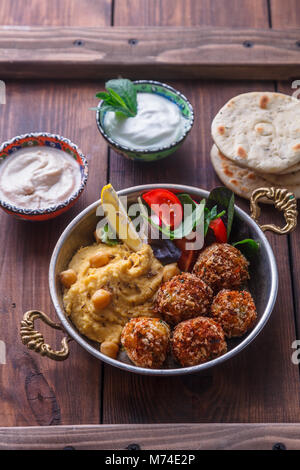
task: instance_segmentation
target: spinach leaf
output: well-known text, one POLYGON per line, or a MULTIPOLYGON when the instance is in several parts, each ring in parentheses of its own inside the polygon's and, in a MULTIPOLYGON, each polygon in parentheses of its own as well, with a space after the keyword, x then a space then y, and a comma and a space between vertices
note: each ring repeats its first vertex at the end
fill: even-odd
POLYGON ((232 245, 240 250, 246 257, 246 258, 250 258, 252 257, 258 252, 259 248, 259 243, 252 239, 248 238, 234 243, 232 243, 232 245))
POLYGON ((233 192, 227 188, 223 187, 217 187, 211 191, 207 200, 206 206, 211 209, 217 203, 218 209, 223 209, 227 211, 227 239, 229 239, 231 233, 232 225, 234 217, 234 201, 235 201, 233 192))
POLYGON ((195 209, 197 205, 193 200, 189 194, 185 193, 179 193, 181 194, 177 194, 177 196, 184 208, 184 205, 191 205, 193 210, 195 209))

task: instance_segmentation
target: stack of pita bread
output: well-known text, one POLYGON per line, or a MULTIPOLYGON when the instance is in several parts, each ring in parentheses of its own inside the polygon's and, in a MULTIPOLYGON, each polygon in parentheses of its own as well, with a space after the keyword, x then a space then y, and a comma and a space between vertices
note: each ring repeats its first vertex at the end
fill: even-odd
POLYGON ((271 92, 252 92, 236 96, 224 105, 212 122, 212 135, 214 142, 211 152, 211 160, 215 170, 222 182, 239 196, 250 199, 253 190, 259 187, 269 187, 273 186, 286 188, 294 193, 296 198, 300 198, 300 101, 294 97, 279 93, 271 92))

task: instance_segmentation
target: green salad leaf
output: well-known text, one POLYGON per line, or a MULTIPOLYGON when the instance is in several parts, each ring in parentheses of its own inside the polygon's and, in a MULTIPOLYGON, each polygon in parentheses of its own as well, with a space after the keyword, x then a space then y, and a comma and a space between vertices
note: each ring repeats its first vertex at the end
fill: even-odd
POLYGON ((252 239, 248 238, 237 242, 232 243, 232 245, 240 250, 246 257, 246 258, 250 258, 252 257, 258 252, 259 248, 259 243, 252 239))
POLYGON ((227 239, 229 240, 230 235, 234 216, 234 203, 235 201, 233 192, 227 188, 223 187, 217 187, 211 191, 207 200, 207 207, 210 208, 215 204, 221 209, 225 209, 227 213, 227 239))
POLYGON ((141 212, 141 216, 146 220, 153 226, 171 240, 184 238, 191 234, 191 233, 199 224, 203 219, 204 205, 203 201, 200 203, 195 205, 195 209, 187 216, 175 230, 171 230, 165 226, 160 226, 154 222, 151 218, 142 213, 141 212))
POLYGON ((114 112, 119 113, 123 116, 128 117, 132 117, 136 116, 137 112, 137 92, 135 86, 133 82, 127 79, 112 79, 105 83, 106 92, 100 92, 96 94, 96 97, 104 101, 102 108, 105 111, 110 111, 114 112))

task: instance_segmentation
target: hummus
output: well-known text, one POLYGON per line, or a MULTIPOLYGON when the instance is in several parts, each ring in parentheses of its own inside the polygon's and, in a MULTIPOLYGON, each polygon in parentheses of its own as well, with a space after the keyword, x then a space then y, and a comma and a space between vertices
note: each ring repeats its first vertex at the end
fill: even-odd
POLYGON ((3 161, 0 166, 0 198, 9 203, 18 207, 29 209, 45 209, 65 201, 79 188, 81 180, 80 167, 77 161, 69 154, 61 150, 45 146, 45 147, 26 148, 18 150, 3 161))
POLYGON ((163 278, 163 266, 154 256, 151 248, 148 244, 143 245, 140 251, 133 252, 124 244, 119 244, 115 246, 110 246, 100 243, 79 249, 70 262, 68 268, 74 270, 77 276, 77 280, 69 289, 65 289, 63 300, 66 312, 79 331, 90 339, 101 343, 105 341, 119 343, 123 327, 131 317, 144 316, 156 316, 153 310, 154 298, 163 278), (91 297, 100 289, 104 289, 112 294, 109 305, 97 312, 91 297), (91 267, 91 259, 101 251, 109 256, 109 262, 103 266, 98 268, 91 267))

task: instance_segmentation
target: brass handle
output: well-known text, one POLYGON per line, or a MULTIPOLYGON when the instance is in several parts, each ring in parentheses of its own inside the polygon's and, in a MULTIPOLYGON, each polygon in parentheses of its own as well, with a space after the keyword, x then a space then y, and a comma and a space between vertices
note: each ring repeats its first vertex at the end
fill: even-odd
POLYGON ((64 337, 62 340, 62 348, 60 351, 56 351, 51 348, 50 345, 46 344, 43 336, 41 333, 34 329, 34 322, 37 318, 41 320, 52 328, 59 330, 64 331, 64 328, 59 324, 54 322, 43 312, 34 310, 30 310, 25 313, 21 322, 20 332, 22 343, 28 347, 28 349, 33 350, 41 355, 57 361, 62 361, 68 358, 69 354, 69 349, 68 342, 73 339, 69 337, 64 337))
POLYGON ((281 235, 289 233, 295 229, 297 224, 297 217, 298 213, 297 208, 297 202, 294 194, 286 189, 282 188, 269 187, 267 188, 258 188, 253 191, 250 201, 250 215, 259 225, 262 231, 266 231, 269 230, 281 235), (266 197, 273 201, 275 208, 283 212, 286 224, 283 228, 279 227, 273 224, 260 225, 258 221, 261 211, 258 205, 258 200, 263 197, 266 197))

